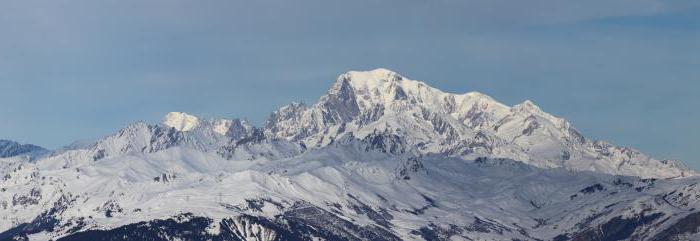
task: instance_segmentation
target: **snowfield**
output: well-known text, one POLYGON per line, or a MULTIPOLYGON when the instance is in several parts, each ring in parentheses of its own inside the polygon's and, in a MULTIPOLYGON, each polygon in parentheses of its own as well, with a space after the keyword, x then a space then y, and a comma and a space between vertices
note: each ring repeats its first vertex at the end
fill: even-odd
POLYGON ((0 161, 0 240, 557 240, 700 240, 700 179, 695 172, 677 161, 654 159, 636 150, 586 138, 565 120, 545 113, 529 100, 510 108, 481 93, 450 94, 385 69, 361 72, 352 71, 340 76, 327 93, 311 106, 293 103, 274 111, 264 127, 255 127, 240 119, 222 120, 206 119, 179 112, 168 113, 161 124, 134 123, 115 134, 86 145, 77 145, 53 151, 13 145, 0 161))

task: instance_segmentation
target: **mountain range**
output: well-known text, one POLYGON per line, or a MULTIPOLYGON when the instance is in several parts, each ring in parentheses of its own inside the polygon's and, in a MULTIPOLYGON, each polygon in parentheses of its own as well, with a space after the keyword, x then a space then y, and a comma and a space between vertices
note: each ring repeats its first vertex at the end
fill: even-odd
POLYGON ((510 107, 478 92, 459 94, 447 93, 386 69, 351 71, 339 76, 327 92, 314 104, 292 103, 274 110, 263 126, 255 126, 242 119, 208 119, 180 112, 169 112, 160 123, 134 123, 109 136, 90 142, 54 150, 0 140, 0 240, 557 240, 700 240, 700 194, 698 174, 678 161, 655 159, 634 149, 587 138, 565 120, 544 112, 530 100, 510 107))

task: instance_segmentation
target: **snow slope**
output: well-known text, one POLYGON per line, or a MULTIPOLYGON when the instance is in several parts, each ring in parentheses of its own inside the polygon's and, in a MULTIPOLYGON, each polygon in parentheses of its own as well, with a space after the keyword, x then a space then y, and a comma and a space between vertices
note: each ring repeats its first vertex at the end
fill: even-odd
MULTIPOLYGON (((2 219, 0 230, 8 230, 26 223, 35 226, 54 224, 53 230, 28 230, 27 238, 40 240, 68 237, 92 230, 113 230, 134 223, 173 218, 183 214, 211 219, 207 226, 208 233, 227 232, 221 224, 230 218, 253 217, 273 222, 304 207, 312 207, 368 230, 379 229, 390 234, 379 239, 419 240, 434 236, 457 240, 465 239, 498 240, 551 240, 557 237, 575 237, 616 222, 638 223, 647 219, 642 225, 632 227, 629 235, 649 238, 656 237, 688 216, 697 214, 698 200, 697 178, 665 180, 644 179, 587 172, 574 172, 561 169, 541 169, 512 160, 481 158, 473 161, 435 156, 394 155, 365 141, 347 138, 330 145, 309 151, 295 157, 276 160, 227 160, 218 155, 184 147, 175 147, 154 153, 125 155, 67 168, 47 168, 42 161, 35 163, 3 162, 2 171, 10 176, 2 184, 0 196, 2 219)), ((284 228, 259 221, 259 233, 283 233, 284 228)), ((266 240, 260 236, 252 235, 249 240, 266 240)), ((350 240, 363 240, 358 236, 350 235, 350 240)), ((328 228, 320 224, 316 229, 328 228)))

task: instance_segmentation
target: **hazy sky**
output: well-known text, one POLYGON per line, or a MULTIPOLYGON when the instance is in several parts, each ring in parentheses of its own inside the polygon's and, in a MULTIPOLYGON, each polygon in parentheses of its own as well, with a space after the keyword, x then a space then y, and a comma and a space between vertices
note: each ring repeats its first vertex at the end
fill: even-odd
POLYGON ((139 0, 63 1, 3 0, 0 5, 0 137, 55 148, 79 139, 92 139, 112 133, 134 121, 157 122, 168 111, 184 111, 207 117, 243 117, 260 124, 276 106, 299 100, 312 103, 325 92, 338 75, 349 70, 365 70, 384 67, 449 92, 479 91, 510 105, 530 99, 546 111, 568 119, 587 136, 637 148, 658 158, 680 159, 700 170, 700 1, 694 0, 431 0, 409 0, 393 1, 371 0, 336 1, 332 0, 294 1, 285 0, 223 1, 139 0))

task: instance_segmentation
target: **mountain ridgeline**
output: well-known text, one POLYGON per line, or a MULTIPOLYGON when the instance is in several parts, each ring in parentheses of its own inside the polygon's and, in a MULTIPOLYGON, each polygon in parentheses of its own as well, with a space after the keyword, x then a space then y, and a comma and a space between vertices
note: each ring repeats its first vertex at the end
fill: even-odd
POLYGON ((633 149, 615 146, 603 141, 593 141, 584 137, 565 120, 543 112, 529 100, 510 108, 481 93, 452 94, 443 92, 418 81, 410 80, 384 68, 366 72, 351 72, 341 75, 326 95, 320 98, 319 102, 309 107, 294 103, 275 111, 265 127, 265 137, 303 143, 307 146, 321 147, 348 133, 361 138, 376 132, 395 135, 403 139, 407 146, 422 154, 441 154, 471 159, 484 156, 506 158, 520 161, 539 167, 551 168, 562 167, 573 170, 585 170, 614 174, 660 178, 681 177, 696 174, 678 162, 667 160, 656 160, 633 149))
POLYGON ((48 151, 42 147, 30 144, 20 144, 20 143, 8 140, 0 140, 0 158, 4 158, 22 155, 27 156, 34 156, 43 154, 48 151))
POLYGON ((386 69, 352 71, 339 76, 327 93, 314 104, 290 103, 273 112, 263 126, 256 127, 241 119, 207 119, 180 112, 169 112, 160 124, 134 123, 114 134, 88 144, 74 145, 55 151, 8 141, 0 142, 0 240, 557 240, 698 240, 700 224, 700 176, 677 161, 655 159, 636 150, 586 138, 566 120, 546 113, 529 100, 510 107, 478 92, 459 94, 446 93, 386 69))

